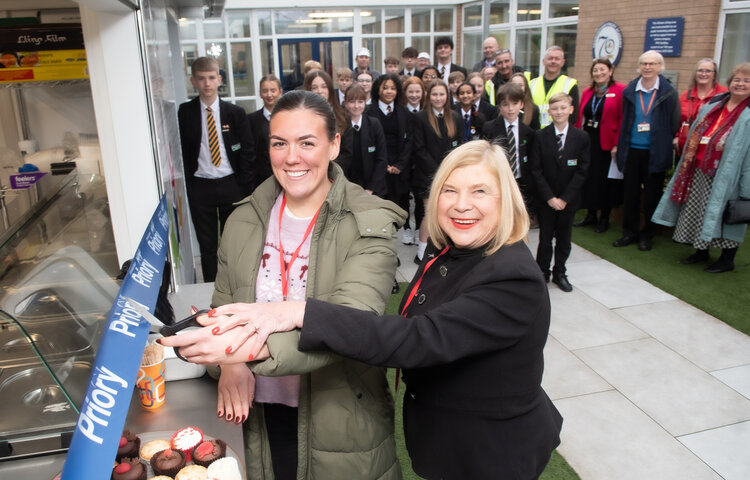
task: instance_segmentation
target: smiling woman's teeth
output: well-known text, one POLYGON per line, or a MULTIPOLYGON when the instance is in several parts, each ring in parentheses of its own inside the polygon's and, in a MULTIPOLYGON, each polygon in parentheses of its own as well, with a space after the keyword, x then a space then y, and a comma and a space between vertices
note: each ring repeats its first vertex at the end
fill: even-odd
POLYGON ((290 176, 295 177, 299 177, 307 173, 307 170, 303 170, 305 171, 287 171, 286 173, 290 176))
POLYGON ((467 224, 465 225, 476 223, 476 220, 458 219, 454 219, 454 222, 460 224, 467 224))

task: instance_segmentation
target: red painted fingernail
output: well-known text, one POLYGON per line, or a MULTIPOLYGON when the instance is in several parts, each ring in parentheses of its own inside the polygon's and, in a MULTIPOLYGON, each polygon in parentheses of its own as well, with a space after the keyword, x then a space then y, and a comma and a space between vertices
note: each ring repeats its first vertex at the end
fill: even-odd
POLYGON ((220 328, 218 326, 212 329, 212 333, 213 335, 217 335, 219 332, 220 328))
POLYGON ((228 421, 231 421, 232 419, 232 414, 227 414, 226 417, 228 421))
POLYGON ((192 305, 191 306, 191 314, 194 314, 198 312, 199 310, 196 306, 192 305))
POLYGON ((248 357, 248 361, 252 361, 254 358, 254 357, 251 353, 248 357))
POLYGON ((160 344, 160 345, 162 344, 161 339, 156 339, 156 341, 155 339, 156 343, 160 344))
POLYGON ((228 354, 230 354, 232 352, 232 348, 233 347, 229 346, 225 349, 225 353, 228 354))
POLYGON ((207 314, 209 317, 213 317, 216 313, 216 310, 214 309, 210 310, 207 314))
POLYGON ((243 422, 247 419, 247 415, 243 415, 241 423, 245 423, 243 422))
POLYGON ((223 412, 221 411, 219 411, 217 415, 218 417, 222 417, 223 416, 223 412))
POLYGON ((235 420, 235 423, 239 424, 240 422, 241 424, 242 419, 239 417, 238 416, 235 420))

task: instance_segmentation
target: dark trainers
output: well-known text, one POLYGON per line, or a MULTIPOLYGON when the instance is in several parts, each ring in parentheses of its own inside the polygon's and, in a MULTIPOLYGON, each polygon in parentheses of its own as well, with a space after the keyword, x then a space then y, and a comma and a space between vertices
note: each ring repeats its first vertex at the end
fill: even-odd
POLYGON ((569 282, 566 275, 553 275, 552 282, 556 284, 562 291, 567 292, 572 292, 573 288, 569 282))

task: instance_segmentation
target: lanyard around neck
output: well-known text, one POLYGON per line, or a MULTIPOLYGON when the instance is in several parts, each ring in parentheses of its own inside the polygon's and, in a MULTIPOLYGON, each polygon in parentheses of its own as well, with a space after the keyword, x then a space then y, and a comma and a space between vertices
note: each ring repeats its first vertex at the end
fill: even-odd
POLYGON ((282 242, 282 237, 281 228, 284 210, 286 206, 286 200, 285 195, 282 198, 279 216, 279 234, 280 268, 282 288, 282 295, 283 301, 286 301, 288 296, 288 278, 292 265, 296 260, 303 245, 313 229, 318 215, 320 211, 320 206, 309 223, 302 239, 300 243, 294 252, 289 262, 285 262, 284 257, 284 248, 282 242))
POLYGON ((406 316, 405 313, 407 309, 411 302, 417 294, 423 278, 427 272, 434 262, 449 250, 449 246, 446 246, 439 254, 432 259, 426 264, 422 274, 412 289, 401 312, 401 316, 406 316))
POLYGON ((656 96, 657 91, 656 90, 652 90, 651 94, 652 92, 651 98, 649 102, 648 108, 645 108, 644 105, 642 95, 643 91, 639 91, 639 95, 640 103, 642 110, 644 114, 644 119, 646 119, 647 118, 652 106, 654 99, 656 96))

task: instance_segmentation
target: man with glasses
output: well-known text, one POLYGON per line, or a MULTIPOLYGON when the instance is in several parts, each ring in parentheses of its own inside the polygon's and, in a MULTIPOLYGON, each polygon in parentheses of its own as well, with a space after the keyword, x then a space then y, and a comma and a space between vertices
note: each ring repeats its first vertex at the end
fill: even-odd
POLYGON ((616 247, 623 247, 637 242, 639 251, 651 250, 656 227, 651 219, 662 194, 666 172, 673 166, 673 139, 680 126, 680 105, 676 90, 661 73, 665 66, 663 56, 658 52, 651 50, 642 54, 638 60, 640 76, 630 82, 623 92, 623 115, 618 144, 612 150, 616 155, 618 167, 624 173, 623 186, 624 190, 623 235, 612 244, 616 247), (641 185, 643 185, 643 204, 641 208, 641 185), (645 217, 641 228, 641 209, 645 217))

